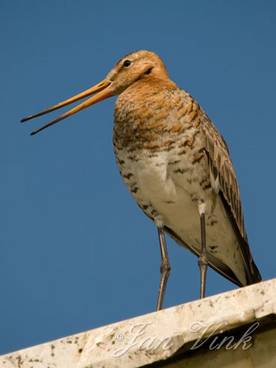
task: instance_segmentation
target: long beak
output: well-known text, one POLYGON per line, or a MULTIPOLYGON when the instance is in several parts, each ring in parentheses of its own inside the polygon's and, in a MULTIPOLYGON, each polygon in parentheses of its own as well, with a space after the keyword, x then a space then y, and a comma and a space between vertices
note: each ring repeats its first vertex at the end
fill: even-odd
POLYGON ((70 116, 84 109, 113 95, 113 90, 111 87, 111 82, 105 79, 99 83, 92 87, 80 93, 49 108, 33 115, 25 117, 21 120, 22 124, 24 122, 43 115, 63 107, 73 103, 84 98, 96 94, 85 101, 71 109, 55 119, 46 124, 40 128, 32 132, 31 135, 37 134, 39 132, 47 128, 52 125, 53 125, 70 116))

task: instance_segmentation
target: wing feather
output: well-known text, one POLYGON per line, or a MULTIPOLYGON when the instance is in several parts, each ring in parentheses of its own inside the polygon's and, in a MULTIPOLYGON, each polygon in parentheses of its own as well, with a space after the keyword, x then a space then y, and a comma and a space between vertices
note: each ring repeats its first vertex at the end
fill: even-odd
POLYGON ((213 183, 218 177, 219 185, 219 194, 222 200, 222 202, 232 224, 233 228, 237 235, 240 245, 244 261, 244 265, 246 272, 248 284, 261 281, 261 276, 256 265, 255 264, 249 247, 245 228, 239 187, 237 181, 236 176, 232 162, 230 158, 229 151, 225 141, 207 115, 203 113, 203 118, 200 127, 202 130, 205 141, 204 147, 207 154, 211 174, 214 178, 213 183))
POLYGON ((229 154, 229 150, 224 140, 215 127, 209 118, 205 115, 203 120, 201 126, 205 139, 205 149, 208 156, 210 169, 215 179, 218 177, 221 191, 229 206, 238 228, 243 238, 247 240, 247 236, 244 224, 243 214, 242 214, 240 193, 234 169, 229 154))

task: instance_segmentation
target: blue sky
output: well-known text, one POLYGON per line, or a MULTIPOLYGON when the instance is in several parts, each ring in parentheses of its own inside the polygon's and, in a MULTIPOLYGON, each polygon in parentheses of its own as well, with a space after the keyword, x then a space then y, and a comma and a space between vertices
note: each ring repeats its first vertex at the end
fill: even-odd
MULTIPOLYGON (((164 59, 172 79, 195 96, 223 134, 229 144, 239 180, 250 243, 255 259, 265 280, 275 276, 275 162, 275 138, 276 134, 275 113, 276 58, 275 43, 276 29, 275 16, 276 6, 274 1, 203 1, 99 1, 14 1, 2 0, 0 4, 0 36, 1 40, 0 77, 1 81, 0 188, 0 289, 1 293, 0 314, 0 354, 134 316, 153 311, 159 282, 159 250, 155 228, 136 205, 122 182, 115 164, 112 146, 112 127, 114 99, 103 102, 34 137, 29 136, 30 131, 48 121, 49 116, 24 125, 18 124, 21 117, 38 111, 89 87, 103 78, 119 57, 133 50, 148 49, 157 52, 164 59)), ((172 268, 165 304, 169 306, 197 299, 199 291, 199 278, 196 258, 169 239, 169 251, 172 268)), ((207 282, 208 295, 232 289, 234 285, 209 270, 207 282)))

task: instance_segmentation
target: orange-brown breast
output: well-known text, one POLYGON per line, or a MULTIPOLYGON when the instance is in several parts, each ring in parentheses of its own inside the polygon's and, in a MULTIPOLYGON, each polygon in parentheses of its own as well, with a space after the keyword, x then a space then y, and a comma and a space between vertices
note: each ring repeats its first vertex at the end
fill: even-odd
MULTIPOLYGON (((128 153, 135 160, 139 160, 139 151, 144 150, 151 151, 152 155, 162 151, 168 151, 176 149, 178 157, 175 161, 181 160, 180 166, 175 168, 175 172, 184 172, 181 166, 184 156, 194 165, 200 166, 205 169, 200 181, 202 189, 210 187, 210 172, 219 177, 220 188, 229 204, 242 236, 246 238, 241 207, 240 195, 233 167, 226 144, 214 125, 195 100, 188 93, 178 88, 171 80, 161 80, 152 78, 151 80, 140 80, 133 84, 118 97, 115 109, 115 120, 113 140, 115 152, 120 168, 120 152, 128 153), (208 157, 208 164, 201 159, 206 159, 206 153, 208 157)), ((173 157, 170 164, 174 163, 173 157)))
POLYGON ((171 229, 180 241, 196 251, 199 244, 196 210, 198 201, 207 202, 207 230, 210 252, 218 248, 216 255, 219 261, 215 266, 223 273, 220 264, 229 264, 241 284, 246 285, 246 279, 251 271, 245 276, 246 263, 253 264, 248 246, 244 246, 240 242, 240 236, 246 241, 246 237, 241 206, 240 195, 235 173, 226 144, 214 125, 195 100, 169 80, 152 78, 138 81, 125 90, 117 99, 115 111, 115 120, 113 140, 115 153, 120 171, 132 194, 143 211, 155 221, 160 219, 167 228, 171 229))
POLYGON ((130 152, 139 149, 146 149, 156 151, 172 148, 180 134, 192 124, 199 124, 198 104, 193 101, 188 94, 181 90, 170 80, 153 79, 138 81, 131 86, 118 97, 115 109, 114 144, 117 150, 125 149, 130 152))

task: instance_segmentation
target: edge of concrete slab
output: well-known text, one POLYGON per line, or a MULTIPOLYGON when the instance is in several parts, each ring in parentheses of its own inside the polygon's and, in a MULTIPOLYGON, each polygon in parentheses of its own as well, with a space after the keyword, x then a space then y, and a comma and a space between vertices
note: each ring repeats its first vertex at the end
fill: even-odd
POLYGON ((193 350, 192 342, 199 341, 209 336, 214 336, 244 325, 249 324, 269 316, 276 314, 276 278, 246 287, 237 289, 173 307, 95 329, 59 339, 4 355, 0 357, 0 367, 11 368, 52 368, 56 367, 63 368, 114 368, 119 367, 132 368, 139 367, 165 360, 172 357, 181 349, 186 346, 193 350))

